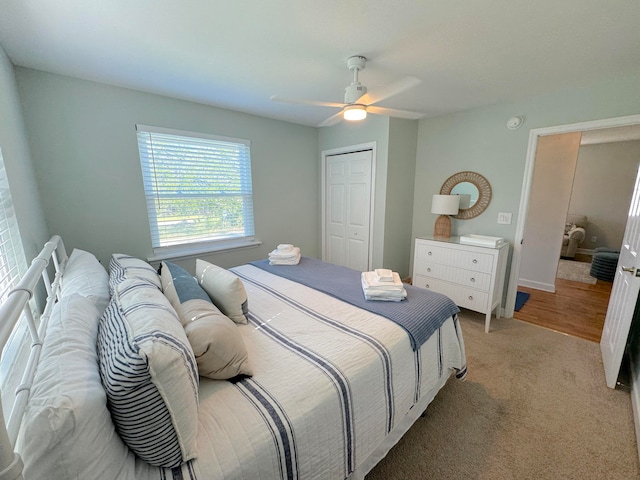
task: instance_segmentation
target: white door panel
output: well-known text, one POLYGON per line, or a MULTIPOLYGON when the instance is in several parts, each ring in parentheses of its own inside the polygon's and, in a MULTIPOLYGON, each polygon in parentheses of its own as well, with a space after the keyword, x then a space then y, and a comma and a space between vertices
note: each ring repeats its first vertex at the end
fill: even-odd
POLYGON ((607 386, 615 388, 623 357, 626 344, 640 289, 640 261, 639 257, 640 245, 640 171, 637 177, 618 263, 606 316, 600 344, 605 372, 607 386))
POLYGON ((366 272, 369 268, 369 252, 371 217, 372 172, 372 150, 329 156, 326 160, 326 202, 325 209, 326 261, 366 272))

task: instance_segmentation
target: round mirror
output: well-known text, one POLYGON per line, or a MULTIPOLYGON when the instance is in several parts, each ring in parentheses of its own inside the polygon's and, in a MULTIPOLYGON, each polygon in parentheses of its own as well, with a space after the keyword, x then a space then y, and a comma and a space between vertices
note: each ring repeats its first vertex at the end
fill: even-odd
POLYGON ((491 198, 491 187, 487 179, 478 173, 466 171, 457 173, 448 178, 441 187, 440 194, 445 195, 461 195, 460 202, 459 213, 452 217, 460 219, 468 219, 473 218, 481 214, 487 207, 491 198))
POLYGON ((479 190, 473 183, 469 182, 461 182, 454 186, 451 191, 451 194, 457 195, 461 195, 460 202, 460 209, 466 209, 474 206, 477 201, 479 197, 479 190))

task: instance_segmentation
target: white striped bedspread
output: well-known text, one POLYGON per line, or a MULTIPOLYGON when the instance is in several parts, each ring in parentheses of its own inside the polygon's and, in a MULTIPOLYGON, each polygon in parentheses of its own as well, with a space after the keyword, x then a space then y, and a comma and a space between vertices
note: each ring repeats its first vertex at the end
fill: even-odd
POLYGON ((243 280, 249 299, 250 323, 240 327, 254 371, 254 376, 234 383, 201 379, 199 415, 198 458, 180 468, 161 472, 162 479, 345 479, 367 458, 424 394, 443 384, 443 379, 456 371, 461 378, 466 371, 464 346, 457 318, 449 318, 417 352, 412 350, 407 333, 394 323, 317 291, 249 265, 233 269, 243 280))

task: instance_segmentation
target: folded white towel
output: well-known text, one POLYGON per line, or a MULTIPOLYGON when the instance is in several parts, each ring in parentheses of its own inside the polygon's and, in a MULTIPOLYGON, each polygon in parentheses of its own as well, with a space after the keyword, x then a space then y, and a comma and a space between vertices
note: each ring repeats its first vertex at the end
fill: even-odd
POLYGON ((386 288, 376 287, 370 287, 366 280, 366 273, 376 274, 373 272, 363 272, 361 279, 362 288, 366 300, 385 301, 393 301, 397 302, 401 301, 407 297, 407 292, 401 282, 399 286, 394 285, 390 285, 386 288))
POLYGON ((383 301, 393 301, 397 302, 401 301, 407 297, 407 293, 403 286, 402 288, 395 290, 385 290, 368 288, 363 276, 362 281, 363 292, 366 300, 383 301))
POLYGON ((277 246, 277 250, 280 252, 288 252, 294 248, 295 247, 291 244, 280 244, 277 246))
POLYGON ((386 281, 382 282, 377 280, 377 276, 375 272, 362 272, 361 276, 363 283, 368 289, 373 290, 398 290, 403 289, 403 284, 397 272, 393 272, 393 282, 388 282, 386 281))
POLYGON ((286 260, 295 258, 300 256, 300 247, 294 247, 290 250, 285 252, 276 249, 269 253, 269 259, 286 260))
POLYGON ((402 296, 403 297, 375 296, 368 293, 365 293, 364 296, 365 296, 365 300, 374 301, 385 301, 400 302, 406 298, 406 295, 402 296))
POLYGON ((393 282, 394 279, 392 270, 388 269, 375 269, 376 277, 377 275, 377 280, 381 282, 393 282))
POLYGON ((299 253, 298 255, 291 258, 287 258, 285 259, 269 257, 269 264, 272 265, 297 265, 301 259, 301 255, 299 253))

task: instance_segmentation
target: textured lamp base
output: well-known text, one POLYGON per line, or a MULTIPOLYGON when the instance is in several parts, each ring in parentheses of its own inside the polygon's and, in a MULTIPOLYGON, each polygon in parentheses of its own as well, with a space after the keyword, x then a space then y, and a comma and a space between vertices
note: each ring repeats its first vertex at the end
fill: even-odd
POLYGON ((439 215, 435 222, 434 229, 434 238, 450 238, 451 234, 451 221, 448 215, 439 215))

